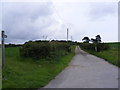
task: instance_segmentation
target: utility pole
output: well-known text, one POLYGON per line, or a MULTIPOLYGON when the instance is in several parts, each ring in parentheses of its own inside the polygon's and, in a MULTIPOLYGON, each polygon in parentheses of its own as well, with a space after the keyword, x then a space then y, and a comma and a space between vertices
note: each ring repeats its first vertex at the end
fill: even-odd
POLYGON ((72 40, 72 35, 71 37, 71 42, 72 40))
POLYGON ((67 42, 68 40, 69 29, 67 27, 67 42))
POLYGON ((1 37, 2 35, 2 68, 4 65, 5 61, 4 48, 5 47, 4 44, 4 38, 7 38, 7 34, 6 36, 4 31, 2 31, 1 35, 2 33, 1 37))

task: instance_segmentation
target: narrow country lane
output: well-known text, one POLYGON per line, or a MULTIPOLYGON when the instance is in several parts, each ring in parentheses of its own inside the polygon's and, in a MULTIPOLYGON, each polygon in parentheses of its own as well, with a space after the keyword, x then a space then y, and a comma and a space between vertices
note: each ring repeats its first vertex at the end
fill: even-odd
POLYGON ((50 82, 48 82, 50 83, 43 88, 118 88, 118 67, 114 66, 115 65, 110 64, 104 60, 95 56, 91 55, 87 53, 82 50, 77 46, 75 50, 76 55, 74 56, 72 60, 69 64, 67 68, 62 71, 59 75, 55 77, 55 79, 50 82))

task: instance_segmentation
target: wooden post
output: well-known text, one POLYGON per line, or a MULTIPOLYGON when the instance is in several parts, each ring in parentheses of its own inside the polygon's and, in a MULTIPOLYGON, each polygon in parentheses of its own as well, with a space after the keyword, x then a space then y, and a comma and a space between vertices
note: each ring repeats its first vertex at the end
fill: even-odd
POLYGON ((96 53, 98 51, 96 45, 95 48, 96 53))
POLYGON ((67 27, 67 29, 67 42, 68 40, 68 33, 69 31, 67 27))
POLYGON ((4 31, 2 31, 1 35, 2 33, 2 45, 1 43, 2 47, 2 67, 3 67, 5 63, 5 59, 4 50, 5 45, 4 44, 4 38, 7 38, 7 35, 4 34, 4 31))

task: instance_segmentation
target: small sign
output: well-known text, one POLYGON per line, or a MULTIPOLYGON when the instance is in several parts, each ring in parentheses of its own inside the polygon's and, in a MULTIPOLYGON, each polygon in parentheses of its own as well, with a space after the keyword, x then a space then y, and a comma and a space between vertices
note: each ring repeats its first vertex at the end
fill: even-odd
POLYGON ((4 38, 7 38, 7 35, 4 35, 4 38))

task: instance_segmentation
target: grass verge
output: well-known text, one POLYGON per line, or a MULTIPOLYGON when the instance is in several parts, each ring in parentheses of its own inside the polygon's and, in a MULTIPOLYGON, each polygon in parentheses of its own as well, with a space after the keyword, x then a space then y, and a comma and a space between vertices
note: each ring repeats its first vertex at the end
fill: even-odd
POLYGON ((1 69, 2 65, 2 51, 1 53, 2 49, 0 47, 0 59, 1 57, 0 64, 0 89, 2 89, 2 67, 1 69))
POLYGON ((110 47, 110 49, 108 50, 106 50, 98 52, 90 50, 87 50, 82 48, 83 50, 89 53, 104 59, 110 63, 119 67, 120 67, 119 61, 118 63, 119 57, 118 59, 119 53, 118 49, 119 47, 118 46, 120 43, 108 43, 110 47))
POLYGON ((72 52, 65 56, 61 57, 60 57, 56 60, 51 60, 51 62, 46 60, 41 60, 35 61, 29 58, 23 58, 19 56, 19 49, 18 47, 14 48, 6 48, 5 50, 5 54, 6 58, 5 67, 3 69, 3 88, 40 88, 46 85, 51 80, 66 67, 74 55, 74 52, 75 46, 72 46, 72 52))

